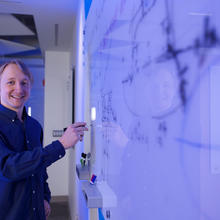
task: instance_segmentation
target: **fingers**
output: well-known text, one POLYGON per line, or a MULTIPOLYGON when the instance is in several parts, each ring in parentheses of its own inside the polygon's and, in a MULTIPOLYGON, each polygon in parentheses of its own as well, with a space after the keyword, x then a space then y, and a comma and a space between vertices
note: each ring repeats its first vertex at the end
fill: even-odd
POLYGON ((51 209, 49 204, 45 199, 44 201, 44 205, 46 218, 48 218, 49 214, 50 216, 51 209))
MULTIPOLYGON (((84 133, 85 130, 79 130, 81 131, 77 131, 77 135, 78 135, 80 141, 83 141, 84 133)), ((87 130, 88 130, 88 129, 87 128, 87 130)))
POLYGON ((79 139, 82 143, 83 139, 83 135, 80 135, 79 139))
POLYGON ((84 133, 86 131, 88 131, 88 129, 85 122, 76 122, 76 123, 69 125, 62 136, 59 140, 64 147, 66 149, 67 149, 74 146, 78 141, 83 141, 84 133))
POLYGON ((74 133, 78 134, 76 135, 84 134, 84 131, 88 131, 88 129, 85 125, 87 124, 85 122, 83 126, 82 125, 80 126, 76 126, 75 124, 71 124, 67 129, 74 133))
POLYGON ((84 136, 84 132, 89 130, 88 129, 86 126, 86 123, 84 122, 78 122, 71 125, 71 127, 72 127, 74 131, 77 135, 80 141, 82 141, 84 136))
POLYGON ((72 125, 73 128, 81 127, 85 127, 86 126, 86 122, 77 122, 73 124, 72 125))
POLYGON ((74 128, 77 132, 81 132, 88 131, 88 128, 86 127, 76 127, 78 128, 74 128))

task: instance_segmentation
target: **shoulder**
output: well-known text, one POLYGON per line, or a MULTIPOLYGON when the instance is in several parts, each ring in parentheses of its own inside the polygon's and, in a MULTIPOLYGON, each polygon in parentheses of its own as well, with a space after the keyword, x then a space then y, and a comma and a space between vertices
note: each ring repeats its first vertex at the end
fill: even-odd
POLYGON ((32 128, 42 130, 42 127, 40 123, 34 118, 30 116, 27 116, 27 120, 26 118, 28 126, 31 126, 32 128))

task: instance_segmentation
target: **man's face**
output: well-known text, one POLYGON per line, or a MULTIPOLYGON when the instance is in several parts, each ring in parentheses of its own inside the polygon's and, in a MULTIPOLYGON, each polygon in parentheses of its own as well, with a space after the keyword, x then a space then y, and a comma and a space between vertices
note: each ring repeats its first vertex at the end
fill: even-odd
POLYGON ((29 79, 28 76, 24 75, 24 74, 16 64, 9 64, 4 70, 1 76, 0 77, 0 94, 1 104, 6 107, 17 112, 22 111, 25 103, 29 97, 30 96, 30 92, 31 84, 29 79))

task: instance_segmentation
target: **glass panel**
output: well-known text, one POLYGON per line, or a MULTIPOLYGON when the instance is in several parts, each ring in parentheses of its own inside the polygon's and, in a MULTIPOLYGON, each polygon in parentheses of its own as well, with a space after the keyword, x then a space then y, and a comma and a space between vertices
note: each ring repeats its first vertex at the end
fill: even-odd
POLYGON ((220 220, 220 211, 218 207, 220 203, 220 161, 219 116, 220 102, 218 97, 220 93, 220 53, 219 49, 220 37, 219 29, 220 25, 220 1, 198 0, 194 1, 188 0, 182 1, 176 0, 93 0, 87 20, 85 31, 87 66, 87 72, 91 80, 90 89, 91 95, 91 108, 95 109, 96 117, 92 122, 92 143, 91 147, 92 157, 92 172, 97 175, 97 186, 101 191, 104 201, 102 212, 105 219, 124 220, 144 219, 159 220, 220 220))

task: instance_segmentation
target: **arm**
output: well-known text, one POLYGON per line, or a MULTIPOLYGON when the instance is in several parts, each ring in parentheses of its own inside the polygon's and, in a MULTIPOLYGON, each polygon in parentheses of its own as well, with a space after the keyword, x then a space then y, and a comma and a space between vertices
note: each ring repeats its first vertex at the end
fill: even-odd
POLYGON ((0 134, 0 171, 1 175, 10 181, 16 181, 28 177, 33 173, 35 173, 42 169, 47 167, 65 155, 65 151, 62 145, 59 141, 55 141, 48 145, 44 148, 38 147, 30 151, 16 152, 14 152, 8 149, 6 144, 4 140, 0 134))
POLYGON ((59 140, 55 141, 43 148, 39 147, 33 149, 28 151, 18 152, 11 151, 7 146, 7 142, 4 138, 4 136, 0 134, 0 176, 5 177, 9 181, 15 181, 23 179, 28 177, 32 174, 51 165, 51 164, 60 159, 65 155, 65 150, 74 146, 78 141, 83 139, 84 131, 89 130, 85 127, 86 123, 79 122, 69 126, 63 135, 59 140))

